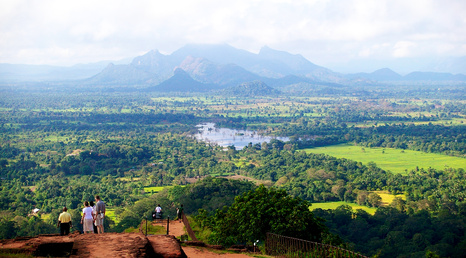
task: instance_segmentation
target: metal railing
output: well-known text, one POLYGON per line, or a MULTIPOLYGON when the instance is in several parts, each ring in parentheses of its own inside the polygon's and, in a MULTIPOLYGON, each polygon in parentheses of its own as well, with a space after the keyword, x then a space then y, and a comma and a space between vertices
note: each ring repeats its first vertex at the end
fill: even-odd
MULTIPOLYGON (((199 241, 196 237, 194 232, 190 226, 189 221, 184 213, 182 213, 182 221, 190 238, 194 241, 199 241)), ((139 225, 139 232, 147 236, 148 228, 147 222, 148 224, 147 216, 142 219, 140 224, 139 225)), ((167 216, 167 219, 157 219, 154 221, 149 223, 151 224, 155 223, 159 223, 162 225, 166 225, 167 230, 165 234, 169 235, 170 222, 170 218, 171 217, 167 216)))
POLYGON ((166 225, 166 235, 170 234, 169 233, 169 228, 170 218, 168 215, 166 219, 159 218, 161 219, 152 220, 151 222, 148 222, 147 216, 145 216, 141 221, 138 227, 139 228, 139 232, 147 236, 148 234, 148 223, 153 225, 155 222, 155 224, 160 223, 161 227, 162 226, 166 225))
POLYGON ((301 258, 314 257, 330 257, 367 258, 367 257, 349 250, 338 247, 315 242, 300 239, 279 235, 272 233, 267 233, 265 246, 267 255, 283 257, 297 257, 301 258))

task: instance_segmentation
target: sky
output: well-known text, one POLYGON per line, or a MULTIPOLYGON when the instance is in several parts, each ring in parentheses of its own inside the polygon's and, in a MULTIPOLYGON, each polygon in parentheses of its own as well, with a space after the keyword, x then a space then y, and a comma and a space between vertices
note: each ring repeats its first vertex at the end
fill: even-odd
POLYGON ((402 70, 401 65, 418 65, 436 60, 466 56, 466 0, 245 0, 134 0, 130 1, 114 0, 0 0, 0 63, 29 64, 44 64, 66 66, 89 63, 105 60, 117 60, 138 56, 155 49, 164 54, 169 54, 187 44, 228 44, 257 54, 263 46, 295 54, 300 54, 313 63, 346 73, 359 65, 366 70, 378 68, 386 64, 402 70))

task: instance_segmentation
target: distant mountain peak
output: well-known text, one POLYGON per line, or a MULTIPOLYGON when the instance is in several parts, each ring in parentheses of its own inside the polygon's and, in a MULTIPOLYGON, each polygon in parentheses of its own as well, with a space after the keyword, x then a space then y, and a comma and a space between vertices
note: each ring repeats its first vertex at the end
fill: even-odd
POLYGON ((159 55, 163 55, 156 49, 154 49, 149 51, 145 54, 144 55, 154 56, 159 55))
POLYGON ((373 75, 386 76, 401 77, 401 75, 395 72, 389 68, 382 68, 370 73, 373 75))
POLYGON ((266 45, 265 45, 262 47, 261 48, 259 52, 260 55, 261 51, 263 53, 268 51, 273 50, 273 49, 266 45))
POLYGON ((292 54, 288 52, 284 51, 278 50, 273 49, 267 46, 263 46, 260 50, 259 52, 259 56, 276 55, 281 55, 281 57, 285 56, 289 57, 290 56, 299 57, 305 59, 302 55, 298 54, 292 54))
POLYGON ((376 72, 382 72, 393 73, 397 73, 395 72, 389 68, 382 68, 380 69, 379 69, 375 71, 374 70, 374 74, 376 72))
POLYGON ((175 68, 174 72, 174 76, 183 76, 190 77, 188 73, 184 70, 180 68, 175 68))
POLYGON ((173 92, 200 92, 208 90, 210 86, 197 81, 192 78, 187 72, 180 68, 176 68, 172 77, 168 79, 156 86, 148 88, 149 91, 173 92))
POLYGON ((152 50, 141 56, 135 57, 131 63, 131 65, 136 66, 142 66, 151 67, 153 68, 154 66, 157 67, 168 58, 166 56, 162 54, 157 50, 152 50))
POLYGON ((267 46, 263 46, 258 54, 259 58, 271 61, 276 62, 277 68, 274 68, 278 71, 282 71, 283 76, 284 75, 295 74, 300 75, 304 75, 311 74, 317 71, 324 71, 329 72, 329 70, 323 67, 317 65, 311 62, 299 54, 292 54, 288 52, 273 49, 267 46), (286 71, 288 68, 288 71, 284 74, 283 71, 286 71))

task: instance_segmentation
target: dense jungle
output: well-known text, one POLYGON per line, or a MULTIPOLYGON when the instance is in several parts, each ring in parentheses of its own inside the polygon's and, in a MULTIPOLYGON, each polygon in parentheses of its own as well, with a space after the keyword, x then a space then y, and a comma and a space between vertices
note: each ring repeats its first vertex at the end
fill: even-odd
POLYGON ((253 95, 235 96, 216 93, 159 93, 155 92, 67 89, 40 87, 36 89, 5 87, 0 88, 0 239, 58 232, 56 225, 59 212, 65 205, 71 212, 75 228, 80 229, 79 220, 83 202, 92 200, 94 195, 100 195, 109 208, 109 218, 105 220, 107 231, 120 232, 137 227, 160 202, 166 215, 175 218, 175 208, 183 204, 200 238, 211 243, 226 245, 251 242, 267 233, 242 226, 243 231, 222 226, 243 223, 240 207, 247 207, 251 213, 268 220, 265 206, 281 214, 291 213, 294 206, 307 220, 291 217, 263 230, 275 230, 279 233, 299 235, 307 239, 344 247, 368 256, 385 257, 462 257, 466 251, 466 103, 464 86, 434 85, 394 86, 386 88, 377 87, 325 90, 266 96, 253 95), (252 131, 257 134, 278 137, 288 137, 288 141, 273 139, 267 142, 251 143, 241 149, 195 139, 198 124, 214 123, 215 127, 252 131), (409 151, 451 158, 451 163, 418 162, 415 168, 407 167, 397 171, 386 169, 378 162, 395 162, 409 151), (380 157, 368 162, 311 151, 326 146, 357 146, 357 156, 370 149, 381 149, 380 157), (253 193, 289 199, 275 207, 253 193), (336 209, 311 209, 316 203, 342 202, 336 209), (316 231, 304 235, 297 225, 306 223, 316 231), (395 150, 398 154, 388 158, 388 150, 395 150), (372 212, 351 206, 372 208, 372 212), (394 196, 388 203, 383 195, 394 196), (257 204, 247 203, 257 198, 257 204), (32 209, 40 209, 33 215, 32 209))

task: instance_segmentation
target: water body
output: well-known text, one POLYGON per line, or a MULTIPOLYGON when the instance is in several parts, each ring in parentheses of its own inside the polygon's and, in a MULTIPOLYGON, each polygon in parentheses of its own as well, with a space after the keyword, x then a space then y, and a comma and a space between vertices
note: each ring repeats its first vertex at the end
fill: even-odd
POLYGON ((211 143, 215 143, 221 146, 225 147, 234 145, 237 150, 242 149, 250 143, 254 144, 259 143, 266 142, 270 142, 270 140, 275 139, 283 141, 289 141, 289 137, 275 137, 258 135, 256 131, 240 130, 224 128, 216 128, 214 123, 207 123, 195 126, 199 128, 199 133, 195 134, 194 137, 199 140, 211 143))

